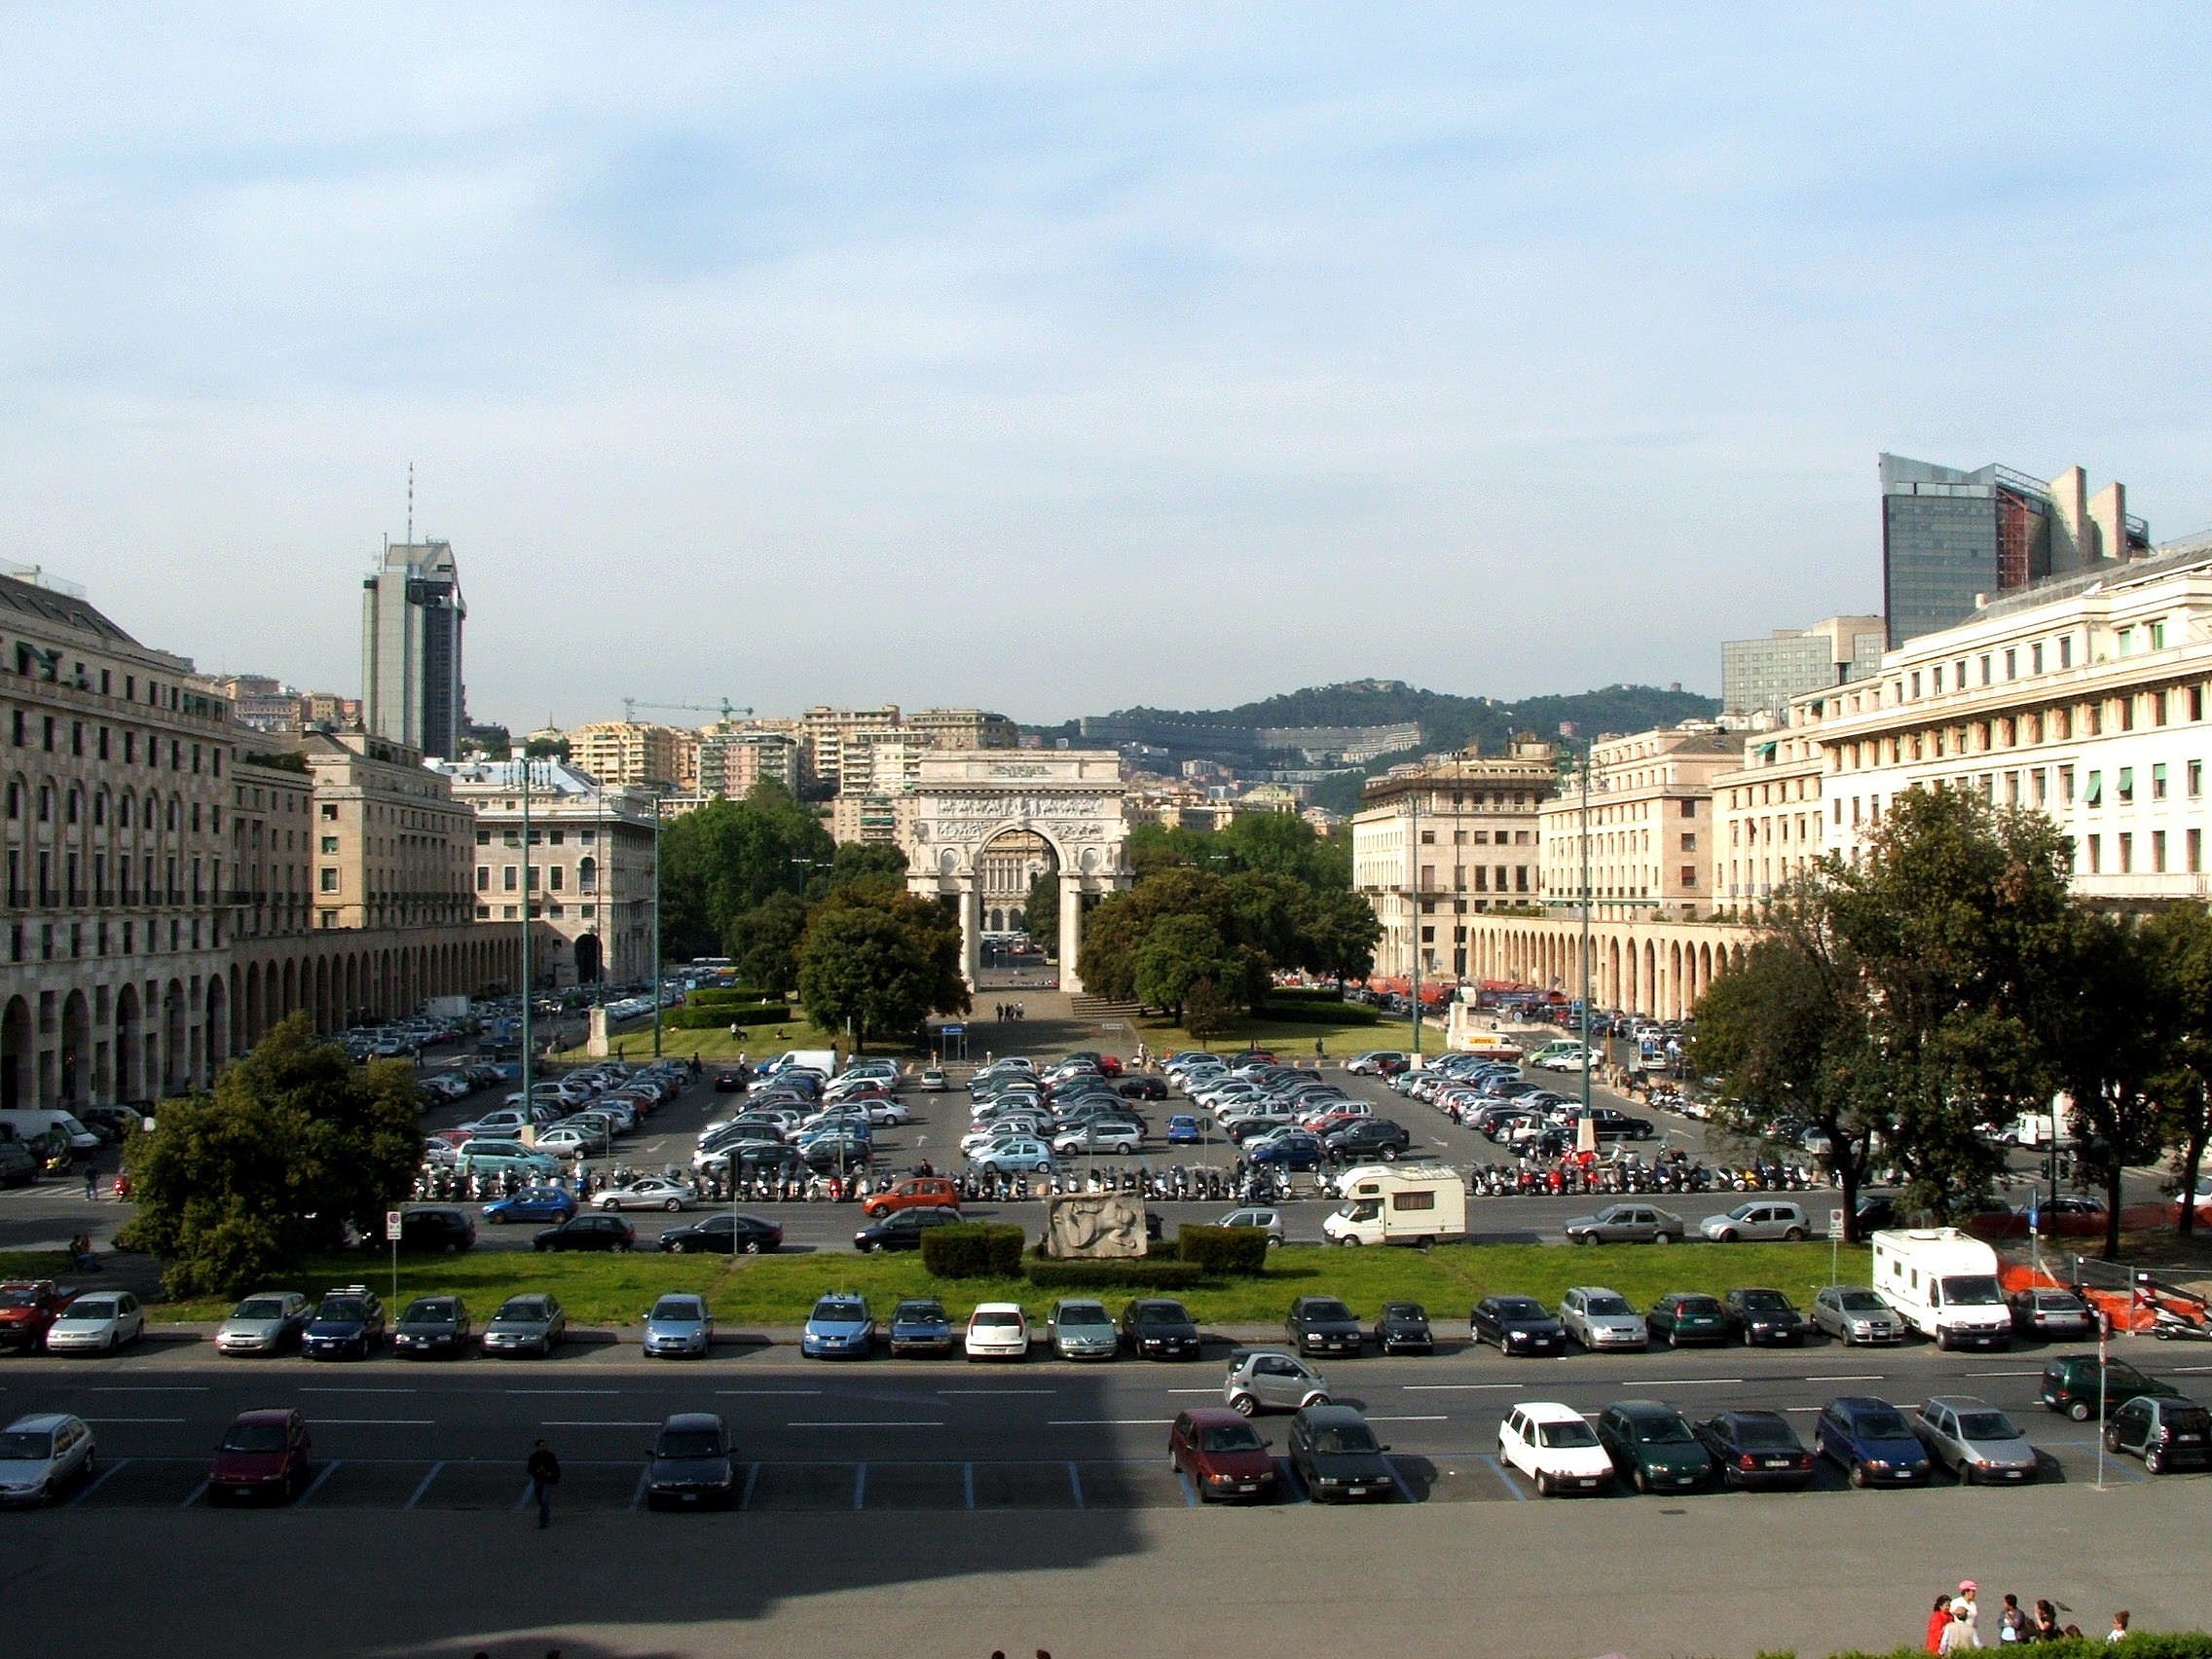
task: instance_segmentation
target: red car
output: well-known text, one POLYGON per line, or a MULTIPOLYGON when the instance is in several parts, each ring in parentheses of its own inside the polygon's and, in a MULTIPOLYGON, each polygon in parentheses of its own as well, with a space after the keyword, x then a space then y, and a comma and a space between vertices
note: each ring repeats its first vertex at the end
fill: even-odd
POLYGON ((1275 1494, 1279 1483, 1270 1445, 1240 1414, 1225 1406, 1185 1410, 1174 1419, 1167 1442, 1172 1465, 1178 1473, 1187 1475, 1200 1499, 1265 1499, 1275 1494))
POLYGON ((32 1353, 42 1349, 46 1336, 60 1312, 80 1294, 75 1287, 59 1287, 50 1280, 23 1280, 0 1283, 0 1348, 11 1347, 32 1353))
POLYGON ((295 1496, 307 1484, 313 1444, 306 1421, 298 1410, 266 1407, 240 1413, 225 1432, 211 1465, 207 1488, 211 1501, 228 1497, 280 1499, 295 1496))
POLYGON ((954 1184, 947 1178, 933 1176, 903 1179, 888 1191, 870 1195, 863 1203, 863 1212, 871 1218, 880 1218, 899 1210, 915 1207, 958 1207, 960 1200, 954 1184))

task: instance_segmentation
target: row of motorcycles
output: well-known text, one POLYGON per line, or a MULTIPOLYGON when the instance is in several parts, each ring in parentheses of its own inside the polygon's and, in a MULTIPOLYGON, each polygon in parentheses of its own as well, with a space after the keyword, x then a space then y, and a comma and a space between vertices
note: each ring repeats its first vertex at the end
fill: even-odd
POLYGON ((1473 1197, 1593 1195, 1689 1195, 1714 1193, 1800 1192, 1824 1188, 1829 1184, 1820 1173, 1802 1165, 1768 1162, 1717 1167, 1684 1161, 1664 1161, 1652 1165, 1638 1159, 1583 1162, 1572 1157, 1553 1161, 1526 1160, 1518 1163, 1482 1165, 1469 1170, 1469 1192, 1473 1197))

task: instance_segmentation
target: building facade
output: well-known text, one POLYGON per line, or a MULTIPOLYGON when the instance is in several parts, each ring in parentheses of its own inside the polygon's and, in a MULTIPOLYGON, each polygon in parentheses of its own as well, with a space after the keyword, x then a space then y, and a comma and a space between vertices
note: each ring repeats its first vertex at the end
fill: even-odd
POLYGON ((1546 903, 1579 907, 1586 868, 1594 915, 1611 917, 1645 915, 1686 920, 1713 908, 1713 791, 1715 777, 1741 764, 1743 735, 1696 724, 1596 741, 1587 759, 1588 798, 1583 797, 1581 774, 1541 809, 1541 892, 1546 903))
POLYGON ((1826 757, 1807 723, 1803 703, 1789 711, 1790 725, 1748 738, 1741 766, 1713 778, 1714 866, 1711 890, 1719 908, 1737 917, 1755 913, 1758 906, 1771 903, 1788 884, 1807 875, 1825 848, 1823 780, 1826 757))
POLYGON ((1558 788, 1558 750, 1549 743, 1526 737, 1511 744, 1503 755, 1486 757, 1476 748, 1392 770, 1365 786, 1363 809, 1351 819, 1353 883, 1373 906, 1382 934, 1376 954, 1376 973, 1395 977, 1411 975, 1417 961, 1424 977, 1464 976, 1471 972, 1470 918, 1499 908, 1539 903, 1540 808, 1558 788))
POLYGON ((568 762, 608 786, 636 789, 675 791, 685 786, 686 751, 685 735, 671 727, 647 722, 621 720, 590 723, 568 731, 568 762))
POLYGON ((320 929, 441 928, 470 921, 473 813, 453 799, 449 779, 424 765, 421 753, 356 728, 338 731, 311 730, 297 739, 311 778, 314 836, 313 926, 320 929))
POLYGON ((450 543, 387 544, 380 570, 363 581, 362 679, 365 726, 374 734, 439 758, 457 757, 466 721, 462 674, 462 638, 466 610, 450 543))
POLYGON ((810 707, 799 719, 803 762, 813 779, 834 791, 842 788, 844 749, 847 741, 901 725, 900 710, 893 704, 871 709, 835 709, 825 706, 810 707))
POLYGON ((976 750, 1018 747, 1018 727, 1008 716, 975 709, 929 709, 913 712, 902 722, 928 748, 942 750, 976 750))
POLYGON ((696 792, 703 796, 722 795, 741 800, 759 781, 771 781, 796 794, 800 783, 798 740, 787 733, 751 728, 727 730, 709 729, 699 734, 696 792))
POLYGON ((1780 719, 1793 697, 1873 673, 1887 645, 1884 618, 1870 616, 1835 616, 1802 630, 1776 630, 1768 638, 1722 643, 1722 714, 1737 717, 1764 715, 1780 719))

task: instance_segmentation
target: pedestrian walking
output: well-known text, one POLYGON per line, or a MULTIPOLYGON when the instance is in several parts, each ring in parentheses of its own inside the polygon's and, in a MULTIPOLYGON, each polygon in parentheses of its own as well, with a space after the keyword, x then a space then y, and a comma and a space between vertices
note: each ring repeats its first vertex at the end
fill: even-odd
POLYGON ((88 1201, 96 1201, 99 1195, 99 1179, 96 1165, 88 1160, 84 1171, 84 1196, 88 1201))
POLYGON ((2003 1605, 1998 1624, 2000 1644, 2012 1644, 2034 1641, 2032 1624, 2027 1612, 2020 1607, 2016 1594, 2007 1593, 2003 1599, 2003 1605))
POLYGON ((1943 1593, 1936 1598, 1926 1628, 1924 1645, 1929 1654, 1942 1651, 1943 1639, 1952 1621, 1950 1610, 1952 1596, 1943 1593))
POLYGON ((542 1530, 550 1526, 552 1489, 560 1482, 561 1470, 558 1459, 546 1440, 540 1438, 535 1443, 526 1466, 531 1483, 532 1495, 536 1504, 538 1513, 537 1527, 542 1530))

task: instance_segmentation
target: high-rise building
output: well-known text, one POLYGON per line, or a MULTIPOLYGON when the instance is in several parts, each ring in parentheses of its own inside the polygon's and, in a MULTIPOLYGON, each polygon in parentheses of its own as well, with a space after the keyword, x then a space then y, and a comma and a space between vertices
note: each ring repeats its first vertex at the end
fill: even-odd
POLYGON ((442 541, 387 545, 381 569, 363 581, 363 722, 372 733, 440 759, 456 757, 466 722, 462 674, 462 634, 466 610, 450 543, 442 541))
POLYGON ((1792 697, 1874 673, 1886 645, 1884 619, 1877 616, 1835 616, 1802 630, 1776 630, 1767 638, 1722 643, 1722 712, 1729 716, 1781 715, 1792 697))
POLYGON ((588 773, 606 785, 672 791, 686 784, 682 734, 668 726, 637 721, 603 721, 572 728, 567 735, 570 743, 569 763, 588 773))
POLYGON ((811 707, 801 718, 802 759, 816 780, 834 789, 841 787, 843 748, 847 741, 861 735, 881 731, 901 725, 900 710, 893 704, 871 709, 835 709, 824 706, 811 707))
POLYGON ((2125 512, 2125 487, 2116 482, 2089 497, 2082 468, 2071 468, 2047 484, 1999 464, 1967 471, 1884 453, 1879 460, 1883 506, 1884 600, 1890 646, 1967 621, 1981 602, 2050 577, 2141 556, 2150 549, 2148 526, 2125 512))

